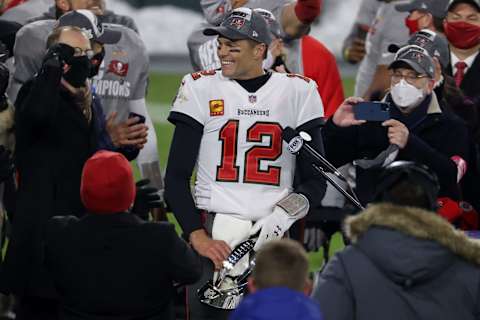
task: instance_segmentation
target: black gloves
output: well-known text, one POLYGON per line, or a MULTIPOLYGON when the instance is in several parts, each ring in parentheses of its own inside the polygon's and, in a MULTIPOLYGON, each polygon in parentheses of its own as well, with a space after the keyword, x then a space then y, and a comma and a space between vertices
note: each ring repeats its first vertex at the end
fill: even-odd
POLYGON ((158 194, 158 189, 157 189, 149 185, 151 180, 147 179, 143 179, 136 183, 136 195, 134 205, 132 209, 132 213, 137 215, 143 219, 148 220, 148 213, 150 209, 163 207, 163 203, 160 198, 158 194))
POLYGON ((44 58, 43 63, 44 66, 50 66, 61 67, 64 63, 68 64, 71 59, 74 55, 75 49, 68 45, 61 43, 56 43, 49 48, 44 58))
POLYGON ((3 182, 12 176, 14 169, 13 161, 11 157, 11 153, 2 145, 0 145, 0 182, 3 182))
POLYGON ((2 111, 6 109, 8 105, 7 102, 7 98, 5 93, 9 83, 9 74, 10 76, 9 70, 5 64, 0 62, 0 111, 2 111))

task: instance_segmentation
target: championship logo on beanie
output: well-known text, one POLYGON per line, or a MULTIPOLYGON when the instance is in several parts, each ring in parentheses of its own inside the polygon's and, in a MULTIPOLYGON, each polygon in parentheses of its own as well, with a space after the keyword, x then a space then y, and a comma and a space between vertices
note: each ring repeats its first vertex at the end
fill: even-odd
POLYGON ((109 213, 124 212, 128 210, 134 202, 136 190, 132 170, 128 161, 122 154, 108 151, 99 151, 86 161, 82 173, 80 193, 82 202, 88 211, 92 213, 109 213))

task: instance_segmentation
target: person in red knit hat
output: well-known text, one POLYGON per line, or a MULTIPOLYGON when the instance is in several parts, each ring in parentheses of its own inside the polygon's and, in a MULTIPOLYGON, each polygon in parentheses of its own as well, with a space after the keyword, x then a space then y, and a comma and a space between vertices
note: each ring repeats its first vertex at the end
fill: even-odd
POLYGON ((128 161, 122 154, 106 151, 99 151, 87 160, 83 169, 80 192, 82 201, 88 212, 84 217, 65 216, 52 218, 47 225, 46 236, 46 263, 54 282, 59 298, 59 319, 144 319, 148 320, 174 319, 173 301, 174 295, 173 283, 188 284, 197 281, 201 273, 201 267, 197 255, 176 233, 173 225, 165 222, 159 223, 145 221, 130 212, 135 200, 136 189, 131 167, 128 161))
POLYGON ((99 151, 87 161, 83 169, 80 190, 81 200, 85 207, 90 212, 99 214, 103 213, 127 212, 133 205, 136 193, 132 170, 128 161, 123 155, 117 153, 106 151, 99 151))

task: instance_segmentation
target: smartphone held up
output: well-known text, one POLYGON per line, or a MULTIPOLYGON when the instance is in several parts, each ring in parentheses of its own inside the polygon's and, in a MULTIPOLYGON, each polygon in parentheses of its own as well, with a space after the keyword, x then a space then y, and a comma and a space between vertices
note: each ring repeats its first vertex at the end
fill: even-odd
POLYGON ((382 122, 390 119, 390 104, 383 102, 359 102, 353 106, 354 115, 356 120, 375 121, 382 122))

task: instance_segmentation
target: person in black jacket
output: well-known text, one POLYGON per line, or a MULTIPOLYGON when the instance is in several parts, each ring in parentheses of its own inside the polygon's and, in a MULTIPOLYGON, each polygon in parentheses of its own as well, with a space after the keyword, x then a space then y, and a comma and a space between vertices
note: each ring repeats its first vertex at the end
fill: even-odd
POLYGON ((384 122, 367 122, 355 119, 353 109, 355 104, 363 100, 359 98, 348 98, 327 122, 324 131, 326 156, 337 167, 356 160, 356 190, 362 203, 367 204, 372 200, 374 188, 381 167, 396 159, 414 161, 429 166, 440 178, 440 197, 448 197, 457 201, 460 197, 458 183, 465 173, 469 150, 467 129, 464 123, 442 111, 433 89, 434 63, 426 50, 418 46, 411 45, 401 48, 391 66, 391 88, 384 101, 390 104, 390 119, 384 122))
MULTIPOLYGON (((16 153, 15 162, 18 173, 18 185, 15 216, 12 226, 12 233, 1 275, 0 288, 3 292, 16 294, 20 297, 18 319, 51 319, 51 313, 55 306, 55 291, 42 263, 43 253, 44 225, 51 216, 71 214, 82 215, 84 210, 79 194, 81 171, 85 162, 105 140, 101 137, 106 133, 99 124, 99 116, 97 102, 93 98, 86 81, 91 67, 87 54, 91 51, 90 42, 82 30, 74 27, 62 27, 57 30, 56 37, 45 57, 42 69, 37 77, 23 86, 16 101, 15 122, 16 153)), ((137 139, 144 142, 146 133, 145 127, 139 134, 145 134, 137 139)))
POLYGON ((381 202, 370 206, 360 214, 347 219, 346 226, 348 236, 353 243, 333 258, 320 275, 314 287, 313 298, 319 303, 325 320, 404 319, 436 319, 449 320, 460 319, 469 320, 480 319, 480 243, 476 240, 468 239, 464 233, 455 229, 446 221, 434 213, 438 189, 438 182, 433 172, 414 163, 402 162, 394 162, 387 168, 378 188, 378 196, 376 200, 381 202))
POLYGON ((46 234, 46 261, 60 297, 60 319, 136 319, 163 320, 174 319, 173 310, 174 284, 188 284, 197 281, 200 277, 202 270, 199 257, 176 233, 173 225, 166 223, 149 223, 128 212, 134 202, 135 194, 135 187, 131 168, 127 160, 121 154, 107 151, 99 151, 86 162, 82 173, 81 198, 89 213, 80 219, 73 216, 53 217, 48 224, 46 234))

